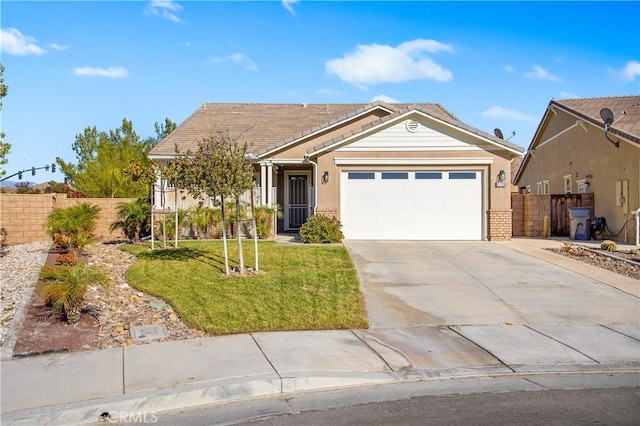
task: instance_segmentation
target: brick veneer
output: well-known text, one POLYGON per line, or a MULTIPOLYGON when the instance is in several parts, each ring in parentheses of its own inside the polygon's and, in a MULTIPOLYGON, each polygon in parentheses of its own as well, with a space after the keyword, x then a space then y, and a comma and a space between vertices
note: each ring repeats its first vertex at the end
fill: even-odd
POLYGON ((503 241, 510 240, 512 235, 512 209, 490 209, 488 212, 488 241, 503 241))
POLYGON ((0 198, 0 227, 4 239, 3 244, 12 245, 51 240, 44 229, 44 224, 48 216, 56 208, 66 208, 82 202, 86 202, 101 207, 94 233, 98 239, 109 239, 123 236, 120 231, 110 232, 109 227, 117 218, 116 210, 119 203, 136 201, 132 198, 83 198, 79 199, 67 198, 65 194, 11 194, 1 193, 0 198))

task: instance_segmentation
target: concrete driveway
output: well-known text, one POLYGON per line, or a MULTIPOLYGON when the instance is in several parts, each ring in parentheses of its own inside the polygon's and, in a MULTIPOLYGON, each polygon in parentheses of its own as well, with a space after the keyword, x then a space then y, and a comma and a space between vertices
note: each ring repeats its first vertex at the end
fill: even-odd
POLYGON ((640 304, 638 298, 581 274, 498 243, 485 242, 369 241, 344 241, 352 257, 361 279, 371 328, 430 326, 500 325, 511 324, 533 325, 552 324, 637 324, 640 319, 640 304))

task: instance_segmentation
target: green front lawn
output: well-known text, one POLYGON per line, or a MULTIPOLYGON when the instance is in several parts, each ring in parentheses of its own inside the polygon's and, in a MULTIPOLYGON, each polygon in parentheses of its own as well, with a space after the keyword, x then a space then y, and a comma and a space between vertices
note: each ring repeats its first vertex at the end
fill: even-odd
MULTIPOLYGON (((159 297, 170 303, 186 325, 203 330, 211 334, 226 334, 258 331, 368 328, 363 299, 356 270, 345 248, 341 246, 279 246, 269 241, 259 242, 259 264, 261 273, 244 277, 224 275, 223 245, 221 241, 180 241, 180 248, 150 251, 147 246, 130 246, 125 249, 139 258, 127 272, 127 281, 136 289, 159 297)), ((254 246, 252 241, 243 242, 245 266, 254 267, 254 246)), ((230 266, 237 266, 237 242, 229 241, 230 266)))

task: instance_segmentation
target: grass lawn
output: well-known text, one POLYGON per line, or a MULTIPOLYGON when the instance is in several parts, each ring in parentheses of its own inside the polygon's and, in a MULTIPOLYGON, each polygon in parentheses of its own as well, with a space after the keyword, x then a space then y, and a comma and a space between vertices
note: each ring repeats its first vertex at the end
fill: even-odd
MULTIPOLYGON (((188 241, 179 243, 179 248, 150 250, 147 246, 130 246, 125 249, 139 257, 127 272, 127 280, 134 288, 159 297, 170 303, 186 325, 217 335, 257 331, 368 328, 358 276, 347 250, 341 246, 279 246, 271 241, 259 241, 259 263, 261 274, 245 276, 225 276, 223 246, 222 241, 188 241)), ((254 268, 255 262, 253 241, 243 242, 245 266, 254 268)), ((228 241, 230 266, 237 266, 237 241, 228 241)))

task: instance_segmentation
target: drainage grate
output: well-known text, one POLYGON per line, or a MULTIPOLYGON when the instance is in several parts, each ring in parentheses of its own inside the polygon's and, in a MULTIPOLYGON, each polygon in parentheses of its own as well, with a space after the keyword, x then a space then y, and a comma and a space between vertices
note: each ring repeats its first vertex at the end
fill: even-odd
POLYGON ((168 331, 166 325, 162 324, 156 324, 150 325, 136 326, 132 327, 130 331, 132 338, 137 341, 146 341, 150 340, 161 339, 168 336, 168 331))

